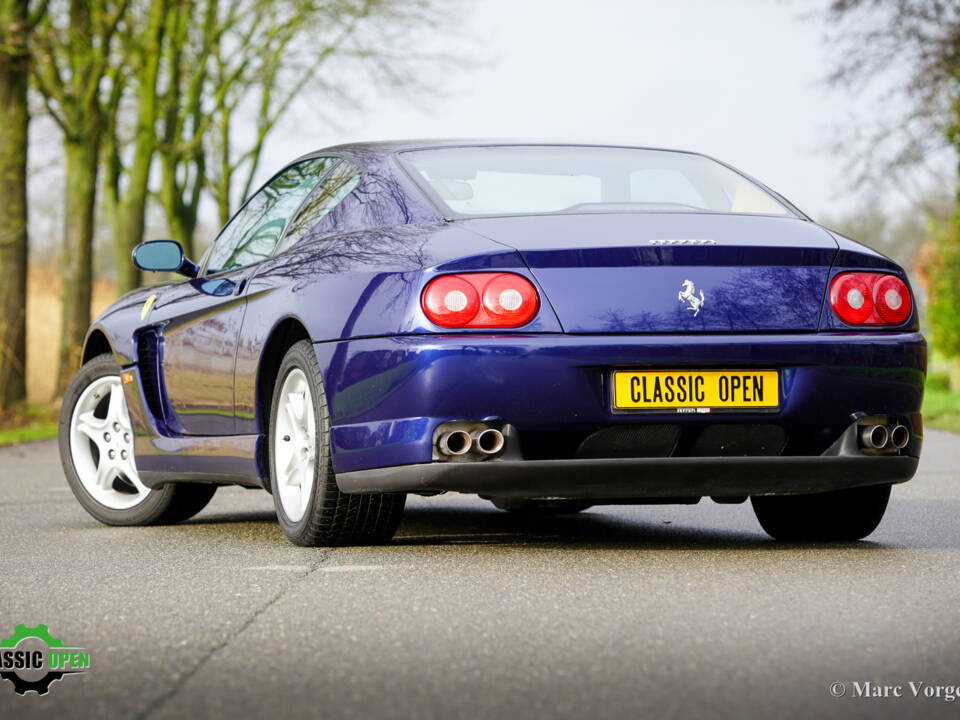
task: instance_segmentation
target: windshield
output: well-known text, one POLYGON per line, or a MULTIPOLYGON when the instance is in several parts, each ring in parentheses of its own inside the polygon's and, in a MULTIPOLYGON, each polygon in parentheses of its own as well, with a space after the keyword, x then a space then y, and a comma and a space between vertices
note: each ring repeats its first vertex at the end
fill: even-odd
POLYGON ((561 213, 680 212, 706 212, 778 215, 796 215, 787 206, 755 183, 718 162, 696 154, 671 151, 604 147, 562 146, 481 146, 427 149, 400 153, 399 157, 424 192, 436 203, 447 217, 561 213))

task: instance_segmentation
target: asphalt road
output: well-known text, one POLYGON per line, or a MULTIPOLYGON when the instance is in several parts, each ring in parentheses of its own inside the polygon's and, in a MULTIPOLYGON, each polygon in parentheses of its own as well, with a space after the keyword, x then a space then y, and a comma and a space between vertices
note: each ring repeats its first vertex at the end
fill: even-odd
POLYGON ((53 442, 0 449, 0 638, 11 635, 16 624, 47 624, 53 636, 90 652, 91 671, 53 683, 47 696, 17 696, 10 681, 0 680, 0 719, 40 716, 178 718, 201 716, 295 718, 459 717, 532 718, 555 717, 822 717, 959 716, 960 703, 922 696, 927 687, 960 685, 960 436, 930 431, 917 479, 895 489, 886 519, 868 542, 826 546, 790 546, 767 541, 747 505, 611 507, 562 518, 519 519, 467 495, 411 499, 395 543, 381 548, 305 549, 288 544, 274 521, 271 498, 264 492, 222 488, 204 513, 180 527, 107 528, 88 518, 67 490, 53 442), (903 699, 854 697, 866 682, 902 688, 903 699), (843 682, 844 697, 831 697, 830 685, 843 682), (916 698, 909 683, 924 683, 916 698))

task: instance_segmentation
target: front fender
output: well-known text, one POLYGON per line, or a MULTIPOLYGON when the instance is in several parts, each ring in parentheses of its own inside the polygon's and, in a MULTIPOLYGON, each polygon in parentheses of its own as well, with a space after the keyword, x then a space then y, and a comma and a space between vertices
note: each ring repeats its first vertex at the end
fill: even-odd
POLYGON ((126 366, 135 362, 134 334, 138 328, 146 323, 141 316, 148 299, 160 291, 158 287, 147 287, 134 290, 121 297, 102 312, 94 321, 88 331, 84 341, 82 358, 85 362, 95 355, 108 351, 112 352, 119 365, 126 366), (101 338, 106 340, 107 349, 104 348, 101 338))

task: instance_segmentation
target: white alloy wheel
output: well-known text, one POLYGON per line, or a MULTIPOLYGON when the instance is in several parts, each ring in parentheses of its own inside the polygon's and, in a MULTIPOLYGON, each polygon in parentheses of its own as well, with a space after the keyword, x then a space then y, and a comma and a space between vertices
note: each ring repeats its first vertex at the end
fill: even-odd
POLYGON ((297 523, 303 516, 311 497, 314 485, 316 458, 316 424, 312 395, 306 375, 298 368, 293 368, 284 379, 279 398, 273 443, 275 464, 273 476, 275 480, 274 492, 278 493, 283 510, 290 522, 297 523))
POLYGON ((119 376, 110 375, 95 379, 81 394, 73 409, 70 425, 70 453, 77 476, 84 489, 95 501, 112 510, 126 510, 138 505, 146 499, 151 492, 139 479, 134 460, 134 435, 119 376))

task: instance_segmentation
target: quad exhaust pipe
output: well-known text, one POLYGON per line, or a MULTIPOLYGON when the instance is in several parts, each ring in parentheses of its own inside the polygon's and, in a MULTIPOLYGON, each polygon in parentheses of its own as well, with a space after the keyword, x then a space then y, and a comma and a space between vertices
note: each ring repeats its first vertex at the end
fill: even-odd
POLYGON ((892 447, 899 450, 903 448, 908 444, 910 437, 910 433, 907 427, 901 424, 897 424, 889 433, 889 442, 892 447))
POLYGON ((465 454, 470 451, 472 443, 472 438, 465 430, 456 430, 444 433, 439 438, 438 443, 438 447, 441 453, 450 456, 460 456, 465 454))
POLYGON ((897 424, 888 430, 887 426, 880 424, 863 425, 860 431, 859 436, 861 447, 874 450, 892 449, 899 450, 903 448, 908 444, 910 437, 910 431, 905 425, 897 424))
POLYGON ((440 454, 450 457, 459 457, 471 452, 475 455, 486 456, 496 455, 504 449, 506 440, 501 430, 490 427, 480 427, 471 430, 468 426, 467 429, 453 429, 441 433, 437 439, 437 448, 440 454))
POLYGON ((887 444, 889 440, 889 434, 886 426, 878 424, 873 425, 867 425, 862 428, 860 432, 861 443, 865 448, 878 450, 884 448, 887 444))
POLYGON ((488 429, 474 431, 471 435, 473 449, 484 455, 492 455, 497 453, 503 449, 505 441, 501 431, 493 428, 486 428, 488 429))

